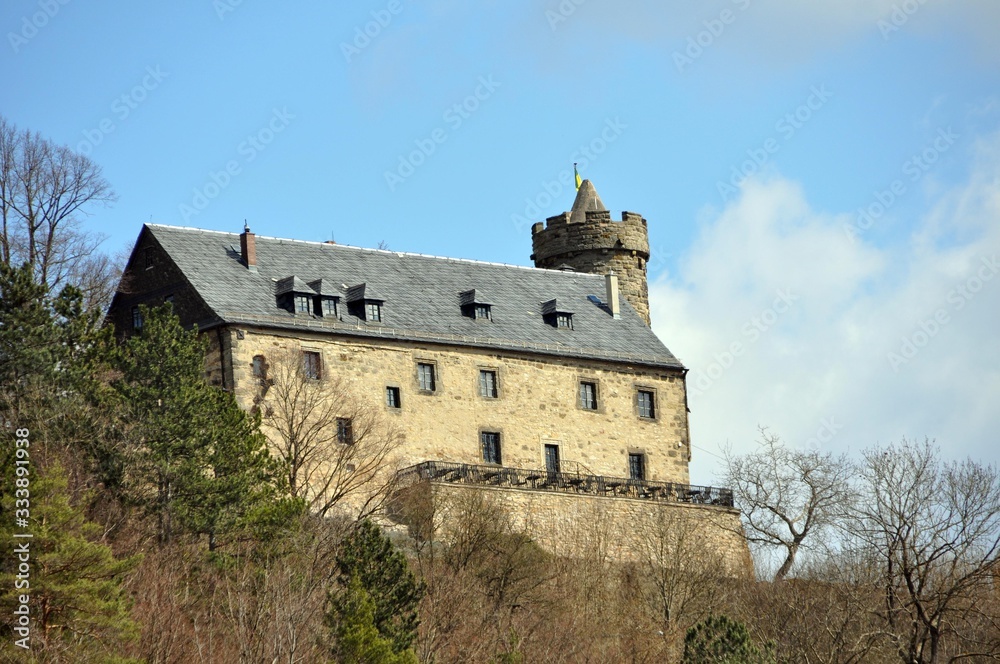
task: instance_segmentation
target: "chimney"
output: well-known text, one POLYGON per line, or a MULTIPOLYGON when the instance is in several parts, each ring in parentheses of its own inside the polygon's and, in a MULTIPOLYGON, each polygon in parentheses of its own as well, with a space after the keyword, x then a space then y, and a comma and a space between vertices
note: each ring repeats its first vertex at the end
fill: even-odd
POLYGON ((240 236, 240 240, 241 254, 243 261, 249 270, 253 272, 257 272, 256 261, 255 235, 251 232, 245 220, 244 231, 240 236))
POLYGON ((605 276, 606 293, 605 304, 609 309, 614 319, 620 319, 620 305, 619 298, 618 277, 612 272, 605 276))

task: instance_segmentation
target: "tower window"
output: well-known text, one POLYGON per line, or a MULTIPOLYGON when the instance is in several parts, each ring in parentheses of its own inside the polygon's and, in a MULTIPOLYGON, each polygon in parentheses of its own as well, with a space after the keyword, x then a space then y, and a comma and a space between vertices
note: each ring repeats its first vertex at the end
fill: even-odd
POLYGON ((630 453, 628 458, 629 466, 629 478, 637 480, 645 480, 645 455, 641 453, 630 453))
POLYGON ((352 420, 349 418, 337 418, 337 436, 339 444, 352 445, 354 442, 352 420))
POLYGON ((498 387, 497 372, 494 370, 480 370, 479 379, 480 395, 487 398, 498 398, 498 387))
POLYGON ((481 434, 481 441, 483 461, 490 464, 501 464, 500 432, 493 432, 483 431, 481 434))
POLYGON ((435 365, 430 363, 417 363, 418 384, 419 389, 428 392, 433 392, 436 388, 435 365))
POLYGON ((393 409, 401 409, 401 402, 400 387, 388 386, 386 388, 386 406, 393 409))
POLYGON ((637 407, 639 417, 649 419, 655 419, 655 405, 654 392, 647 390, 637 390, 637 407))
POLYGON ((597 395, 597 387, 596 383, 590 382, 581 382, 579 385, 579 406, 584 409, 591 410, 597 410, 598 406, 597 395))
POLYGON ((313 380, 319 380, 321 377, 321 357, 319 352, 313 351, 303 351, 303 370, 306 377, 313 380))

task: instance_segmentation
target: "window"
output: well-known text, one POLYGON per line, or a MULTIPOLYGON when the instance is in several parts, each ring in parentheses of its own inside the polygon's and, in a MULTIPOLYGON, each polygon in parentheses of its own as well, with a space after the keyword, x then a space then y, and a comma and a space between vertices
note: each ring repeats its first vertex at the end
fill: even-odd
POLYGON ((485 463, 501 465, 500 433, 496 432, 487 432, 485 431, 481 433, 481 438, 483 457, 485 463))
POLYGON ((390 408, 397 409, 401 408, 400 388, 391 386, 386 386, 386 405, 390 408))
POLYGON ((369 321, 381 322, 382 318, 381 311, 381 305, 376 302, 366 302, 365 306, 366 320, 369 321))
POLYGON ((484 304, 475 304, 473 309, 474 319, 491 319, 490 305, 484 304))
POLYGON ((260 379, 267 379, 267 369, 266 360, 263 355, 257 355, 253 357, 252 366, 252 372, 254 377, 260 379))
POLYGON ((164 297, 164 303, 168 303, 172 305, 173 305, 175 296, 173 295, 175 294, 169 294, 164 297))
POLYGON ((645 480, 645 463, 644 454, 640 453, 629 453, 629 477, 632 479, 641 480, 645 480))
POLYGON ((349 445, 354 444, 352 420, 348 418, 337 418, 337 434, 338 442, 342 444, 349 445))
POLYGON ((132 327, 135 332, 138 332, 142 330, 143 322, 141 313, 138 306, 132 308, 131 312, 132 314, 132 327))
POLYGON ((560 472, 560 466, 559 449, 558 445, 552 444, 544 444, 544 452, 545 468, 548 473, 556 473, 560 472))
POLYGON ((310 302, 310 298, 305 295, 295 295, 294 297, 295 313, 311 313, 310 302))
POLYGON ((498 393, 497 371, 492 370, 480 370, 479 379, 480 395, 489 398, 498 398, 498 393))
POLYGON ((326 316, 337 317, 337 311, 336 300, 333 298, 322 298, 322 315, 326 316))
POLYGON ((428 363, 417 363, 418 381, 418 385, 421 390, 433 392, 436 388, 435 377, 435 365, 428 363))
POLYGON ((598 406, 597 399, 597 387, 596 383, 588 382, 581 382, 579 388, 579 406, 584 409, 597 410, 598 406))
POLYGON ((147 247, 143 253, 144 255, 145 269, 149 269, 155 266, 156 262, 156 249, 153 247, 147 247))
POLYGON ((572 314, 564 313, 557 313, 555 317, 556 325, 557 328, 573 329, 572 318, 572 314))
POLYGON ((317 380, 321 378, 321 357, 319 352, 311 351, 303 351, 304 372, 307 378, 317 380))
POLYGON ((638 390, 637 395, 637 404, 639 417, 651 419, 655 418, 655 413, 654 392, 647 390, 638 390))

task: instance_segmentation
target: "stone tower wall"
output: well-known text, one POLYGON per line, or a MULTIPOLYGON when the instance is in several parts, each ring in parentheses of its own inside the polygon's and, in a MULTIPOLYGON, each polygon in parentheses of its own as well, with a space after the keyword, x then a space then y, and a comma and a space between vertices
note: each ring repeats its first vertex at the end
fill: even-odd
POLYGON ((620 291, 630 304, 644 319, 648 325, 650 321, 646 267, 649 256, 647 221, 637 213, 623 212, 621 220, 613 220, 609 211, 587 211, 585 222, 572 222, 570 212, 548 218, 546 224, 537 223, 532 227, 533 259, 537 267, 554 269, 566 264, 580 272, 606 275, 612 271, 618 276, 620 291))

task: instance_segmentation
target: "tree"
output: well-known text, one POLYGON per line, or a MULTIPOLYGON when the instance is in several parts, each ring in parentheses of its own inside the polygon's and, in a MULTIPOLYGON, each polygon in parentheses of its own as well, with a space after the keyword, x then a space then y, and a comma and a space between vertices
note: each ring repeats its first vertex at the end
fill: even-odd
POLYGON ((913 664, 976 658, 1000 659, 1000 625, 995 596, 996 573, 1000 566, 1000 475, 995 467, 981 465, 972 461, 942 462, 936 447, 929 441, 917 443, 906 441, 866 450, 857 469, 861 498, 855 505, 847 529, 868 576, 865 582, 877 589, 882 601, 876 612, 901 661, 913 664))
POLYGON ((128 339, 118 351, 115 364, 120 376, 113 384, 124 416, 121 429, 126 434, 118 452, 121 461, 112 465, 127 474, 120 481, 128 499, 137 502, 157 517, 158 541, 167 545, 177 530, 207 535, 210 549, 215 550, 219 534, 279 522, 296 513, 296 501, 283 501, 280 466, 270 457, 256 421, 239 408, 231 394, 210 385, 204 379, 205 343, 194 330, 185 331, 168 304, 153 310, 141 305, 142 331, 128 339))
POLYGON ((783 551, 784 559, 774 575, 775 582, 784 579, 790 571, 803 544, 810 534, 832 526, 839 515, 843 515, 851 496, 849 485, 850 468, 845 459, 812 450, 789 449, 775 436, 762 427, 758 451, 740 456, 726 451, 726 483, 733 488, 736 505, 741 511, 748 541, 754 544, 783 551))
POLYGON ((365 402, 341 376, 325 375, 318 380, 307 375, 300 352, 283 351, 269 358, 261 376, 256 401, 262 412, 262 424, 275 452, 285 465, 289 490, 292 496, 305 500, 310 510, 324 517, 336 506, 352 510, 355 518, 362 519, 378 510, 388 495, 396 470, 390 463, 392 455, 402 442, 402 436, 386 419, 376 404, 365 402))
POLYGON ((418 660, 411 649, 395 650, 393 640, 381 634, 375 623, 375 604, 357 576, 351 576, 338 601, 336 612, 328 616, 328 624, 333 630, 336 636, 336 652, 339 661, 345 664, 416 664, 418 660))
POLYGON ((10 266, 26 263, 30 265, 38 282, 54 290, 71 283, 86 286, 87 303, 108 303, 115 276, 114 265, 95 251, 104 238, 81 229, 81 217, 96 205, 107 205, 116 201, 116 196, 97 165, 87 157, 55 144, 31 131, 19 129, 0 116, 0 262, 10 266))
POLYGON ((367 519, 358 523, 354 531, 346 537, 336 560, 339 586, 330 594, 330 609, 328 613, 330 624, 337 625, 363 609, 364 599, 351 586, 356 583, 372 603, 372 623, 381 637, 386 639, 395 653, 405 652, 411 647, 419 623, 416 609, 424 593, 424 585, 418 581, 408 567, 405 557, 379 529, 374 523, 367 519))
POLYGON ((763 651, 754 644, 745 625, 724 616, 710 616, 689 630, 685 638, 685 645, 682 664, 764 664, 775 661, 768 645, 763 651))

